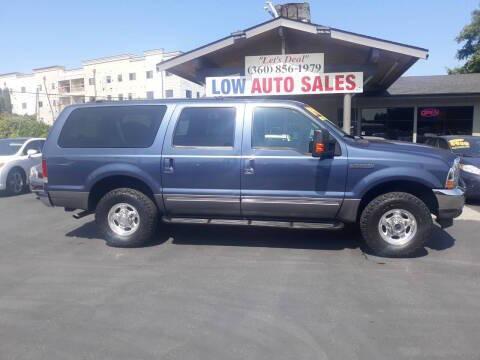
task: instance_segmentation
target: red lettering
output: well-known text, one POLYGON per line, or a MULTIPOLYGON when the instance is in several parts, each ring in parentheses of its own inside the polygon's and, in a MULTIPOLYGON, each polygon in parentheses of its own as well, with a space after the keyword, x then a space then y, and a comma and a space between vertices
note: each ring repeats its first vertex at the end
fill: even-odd
POLYGON ((331 91, 335 90, 334 89, 330 83, 330 78, 327 74, 325 77, 325 90, 326 92, 331 91))
POLYGON ((275 81, 275 91, 276 93, 280 93, 281 91, 281 84, 282 78, 280 77, 275 77, 276 78, 273 78, 274 83, 275 81))
POLYGON ((343 91, 344 89, 344 75, 336 75, 335 78, 335 90, 338 91, 343 91))
POLYGON ((261 87, 260 80, 258 78, 254 78, 252 82, 252 88, 251 93, 253 94, 257 93, 261 93, 262 92, 261 87))
POLYGON ((314 79, 313 85, 312 87, 312 91, 316 92, 321 91, 319 92, 323 92, 323 85, 321 76, 316 76, 314 79))
POLYGON ((308 76, 303 76, 301 80, 302 84, 301 91, 307 93, 305 92, 309 92, 311 90, 310 77, 308 76))
POLYGON ((346 90, 352 91, 356 89, 356 83, 355 81, 356 79, 354 74, 350 74, 346 76, 346 84, 347 82, 346 90))
POLYGON ((294 88, 294 82, 293 78, 289 76, 285 78, 284 83, 285 91, 288 92, 292 92, 294 88))
POLYGON ((272 79, 270 78, 262 78, 262 82, 263 92, 266 93, 271 93, 272 89, 272 79))

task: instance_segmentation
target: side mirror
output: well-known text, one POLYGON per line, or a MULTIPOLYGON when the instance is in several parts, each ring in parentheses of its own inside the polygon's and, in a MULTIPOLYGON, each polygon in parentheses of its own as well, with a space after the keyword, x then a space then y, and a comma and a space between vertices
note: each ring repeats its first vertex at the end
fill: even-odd
POLYGON ((39 153, 38 150, 34 149, 30 149, 28 150, 27 151, 27 156, 30 157, 39 153))
POLYGON ((326 138, 325 133, 321 130, 315 130, 314 132, 311 151, 313 157, 322 157, 325 153, 327 149, 326 138))

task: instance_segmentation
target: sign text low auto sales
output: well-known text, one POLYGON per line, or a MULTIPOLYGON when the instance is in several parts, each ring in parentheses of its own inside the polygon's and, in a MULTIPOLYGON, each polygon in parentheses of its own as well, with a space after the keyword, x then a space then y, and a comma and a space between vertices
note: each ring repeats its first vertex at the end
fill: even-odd
POLYGON ((246 57, 245 66, 245 76, 211 77, 206 77, 206 97, 251 96, 296 95, 339 93, 363 93, 363 73, 359 72, 324 73, 324 54, 287 54, 285 55, 271 55, 246 57))

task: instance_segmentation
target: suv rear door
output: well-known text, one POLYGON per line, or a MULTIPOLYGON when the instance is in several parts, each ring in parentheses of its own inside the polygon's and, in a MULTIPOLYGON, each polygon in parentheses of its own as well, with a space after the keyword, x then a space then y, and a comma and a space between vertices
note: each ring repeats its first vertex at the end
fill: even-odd
POLYGON ((182 215, 187 216, 211 215, 227 217, 240 217, 240 186, 241 144, 244 104, 222 103, 187 104, 177 105, 167 130, 162 153, 162 175, 163 197, 167 215, 172 216, 182 215))
POLYGON ((264 217, 268 218, 307 219, 331 219, 335 217, 343 201, 347 174, 347 153, 343 148, 343 154, 327 159, 314 158, 309 151, 309 146, 314 130, 321 129, 328 131, 298 108, 289 104, 253 104, 246 105, 243 141, 242 187, 242 216, 249 218, 264 217))

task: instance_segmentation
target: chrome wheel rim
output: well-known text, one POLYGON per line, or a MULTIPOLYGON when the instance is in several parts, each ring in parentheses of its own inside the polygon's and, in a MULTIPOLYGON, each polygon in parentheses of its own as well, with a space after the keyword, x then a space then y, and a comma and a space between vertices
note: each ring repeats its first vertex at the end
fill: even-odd
POLYGON ((22 175, 18 172, 17 171, 13 173, 10 178, 10 186, 14 193, 16 194, 20 193, 23 189, 24 185, 24 183, 22 175))
POLYGON ((113 206, 110 210, 108 214, 108 223, 111 230, 118 235, 123 236, 128 236, 134 233, 138 230, 140 223, 140 217, 138 212, 136 208, 129 204, 125 203, 118 203, 113 206))
POLYGON ((414 216, 409 211, 402 209, 393 209, 386 212, 380 219, 378 226, 378 230, 383 240, 392 245, 401 246, 408 244, 415 236, 417 231, 417 222, 414 216))

